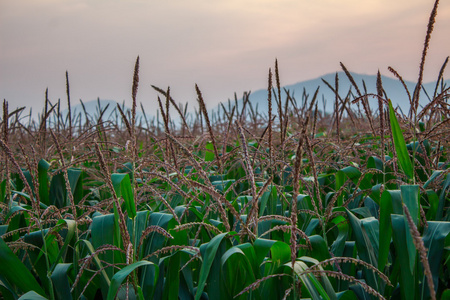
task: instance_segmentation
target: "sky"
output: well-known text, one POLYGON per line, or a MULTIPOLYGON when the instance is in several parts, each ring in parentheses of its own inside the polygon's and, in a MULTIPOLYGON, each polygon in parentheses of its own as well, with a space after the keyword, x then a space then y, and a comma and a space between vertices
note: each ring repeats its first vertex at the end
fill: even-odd
MULTIPOLYGON (((48 86, 50 101, 54 103, 59 99, 66 105, 65 72, 69 73, 71 101, 75 103, 97 99, 112 99, 130 105, 133 70, 136 57, 140 55, 140 82, 137 100, 152 114, 157 110, 157 94, 150 85, 166 89, 169 85, 174 101, 196 105, 195 83, 199 86, 209 109, 245 91, 266 88, 269 68, 273 68, 275 59, 279 62, 281 85, 289 85, 340 70, 339 62, 343 62, 350 71, 366 74, 375 74, 379 69, 383 75, 389 75, 388 66, 392 66, 407 80, 416 81, 429 17, 434 1, 429 0, 196 0, 0 0, 0 98, 9 101, 10 109, 23 106, 38 111, 44 106, 45 90, 48 86)), ((450 52, 450 1, 441 1, 425 67, 425 81, 436 79, 443 62, 450 52)), ((444 77, 449 78, 447 70, 444 77)))

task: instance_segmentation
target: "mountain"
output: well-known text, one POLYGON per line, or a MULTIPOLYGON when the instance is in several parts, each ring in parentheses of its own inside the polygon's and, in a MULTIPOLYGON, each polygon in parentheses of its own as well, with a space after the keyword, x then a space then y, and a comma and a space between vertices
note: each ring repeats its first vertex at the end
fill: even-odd
MULTIPOLYGON (((282 87, 282 97, 283 103, 286 98, 285 88, 297 102, 300 107, 304 90, 308 97, 309 102, 319 86, 318 101, 318 108, 327 112, 332 112, 334 108, 335 94, 322 80, 327 81, 334 89, 335 73, 331 73, 314 79, 300 82, 282 87)), ((399 106, 404 113, 408 113, 410 105, 408 96, 401 82, 397 79, 385 76, 381 76, 382 80, 382 84, 387 96, 392 102, 394 107, 399 106)), ((118 102, 111 100, 94 100, 83 103, 90 120, 96 122, 100 114, 100 106, 102 110, 107 108, 103 115, 103 121, 107 120, 116 121, 120 122, 121 118, 120 114, 116 107, 118 102)), ((257 107, 259 113, 263 115, 267 115, 268 108, 267 99, 267 89, 260 89, 250 94, 249 99, 254 109, 257 107)), ((353 77, 361 92, 364 94, 363 82, 365 82, 368 93, 376 94, 376 75, 368 75, 352 73, 353 77)), ((339 84, 339 96, 344 99, 351 88, 353 95, 357 94, 344 72, 338 72, 339 84)), ((423 84, 420 97, 420 103, 422 106, 427 104, 429 100, 424 90, 432 97, 436 86, 436 81, 423 84)), ((85 121, 85 117, 84 110, 81 104, 72 105, 72 113, 75 117, 80 112, 81 122, 85 121)), ((377 99, 373 97, 369 97, 369 103, 373 111, 377 109, 378 105, 377 99)), ((415 83, 410 81, 404 81, 412 97, 415 86, 415 83)), ((121 104, 121 107, 127 116, 131 109, 121 104)), ((137 120, 144 116, 143 115, 139 106, 137 109, 137 120)), ((277 108, 274 99, 272 103, 273 114, 277 114, 277 108)), ((174 113, 172 117, 176 124, 179 120, 178 115, 174 113)), ((152 114, 146 114, 149 120, 156 115, 156 111, 152 114)), ((443 82, 446 87, 450 86, 450 79, 443 82)), ((238 102, 239 109, 242 109, 242 97, 238 102)), ((212 110, 217 111, 221 105, 212 110)), ((63 115, 67 114, 67 110, 64 110, 63 115)), ((351 105, 356 108, 356 103, 351 105)), ((226 108, 229 104, 224 103, 226 108)))
MULTIPOLYGON (((94 100, 85 102, 74 105, 72 104, 71 110, 73 115, 79 114, 80 112, 82 116, 85 116, 85 110, 88 115, 89 120, 97 120, 100 116, 101 111, 105 110, 103 114, 102 119, 108 119, 116 110, 117 102, 113 100, 94 100)), ((67 110, 64 110, 64 114, 68 112, 67 110)), ((129 109, 126 106, 125 109, 129 109)))
MULTIPOLYGON (((87 112, 87 117, 92 123, 96 124, 101 114, 103 111, 102 118, 103 121, 110 120, 108 121, 113 121, 117 124, 121 124, 122 118, 118 109, 117 108, 117 104, 119 104, 122 110, 128 118, 131 113, 131 108, 127 107, 124 103, 121 104, 113 100, 92 100, 90 101, 81 103, 74 105, 72 104, 71 110, 73 118, 81 118, 81 122, 85 124, 86 118, 86 114, 87 112)), ((139 120, 143 115, 139 107, 136 110, 136 119, 139 120)), ((68 111, 66 108, 62 113, 62 115, 67 115, 68 111)), ((79 122, 79 119, 75 119, 73 123, 79 122)))
MULTIPOLYGON (((285 88, 297 102, 300 107, 303 92, 309 95, 308 100, 311 100, 317 88, 319 87, 318 98, 318 109, 323 110, 325 105, 325 111, 330 112, 334 110, 335 93, 321 80, 323 79, 329 83, 334 89, 335 81, 335 73, 331 73, 317 78, 282 87, 282 97, 283 103, 286 98, 285 88)), ((382 84, 387 96, 392 102, 395 108, 398 105, 405 114, 409 111, 410 104, 408 96, 402 84, 399 80, 385 76, 381 76, 382 80, 382 84)), ((258 108, 258 112, 266 115, 268 110, 267 97, 268 99, 267 89, 262 89, 251 93, 249 99, 254 109, 258 108)), ((367 93, 377 94, 376 85, 377 75, 367 75, 352 73, 354 80, 362 94, 364 94, 363 80, 366 83, 367 93)), ((343 71, 338 73, 339 83, 339 95, 344 100, 350 88, 351 88, 354 95, 357 95, 356 91, 352 86, 348 78, 343 71)), ((424 84, 420 96, 420 105, 426 105, 429 101, 423 89, 432 97, 436 86, 436 82, 432 82, 424 84)), ((404 81, 412 97, 416 83, 410 81, 404 81)), ((377 99, 373 97, 369 97, 369 101, 371 108, 376 109, 378 105, 377 99)), ((273 112, 276 113, 277 108, 274 99, 272 103, 273 112)), ((450 79, 443 83, 448 87, 450 84, 450 79)), ((238 103, 238 107, 242 107, 242 98, 238 103)))

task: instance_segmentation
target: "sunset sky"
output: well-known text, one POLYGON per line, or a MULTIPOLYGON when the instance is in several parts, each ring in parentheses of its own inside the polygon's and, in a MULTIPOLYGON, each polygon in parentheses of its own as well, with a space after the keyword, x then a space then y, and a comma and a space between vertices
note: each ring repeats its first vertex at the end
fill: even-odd
MULTIPOLYGON (((388 76, 387 66, 393 66, 406 80, 416 80, 428 20, 434 1, 426 0, 218 0, 0 0, 0 98, 8 100, 10 107, 27 106, 40 111, 44 102, 44 91, 48 86, 50 100, 55 103, 59 97, 65 102, 65 70, 69 72, 72 101, 77 103, 98 98, 131 102, 131 83, 135 58, 140 54, 141 66, 138 100, 148 109, 156 109, 156 94, 150 86, 155 85, 165 89, 169 86, 176 101, 195 103, 195 82, 200 86, 209 107, 233 97, 234 91, 241 95, 243 91, 260 89, 266 86, 268 70, 278 57, 283 85, 291 84, 340 70, 339 61, 343 62, 351 71, 373 75, 379 70, 388 76)), ((450 1, 441 1, 426 63, 425 80, 430 81, 436 78, 442 64, 450 52, 450 1)))

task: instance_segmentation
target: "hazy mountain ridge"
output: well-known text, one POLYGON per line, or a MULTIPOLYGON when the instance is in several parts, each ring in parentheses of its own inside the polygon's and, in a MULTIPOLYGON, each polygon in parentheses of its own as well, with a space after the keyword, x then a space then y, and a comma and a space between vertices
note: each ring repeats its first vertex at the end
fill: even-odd
MULTIPOLYGON (((126 106, 124 102, 120 103, 114 100, 104 99, 100 99, 98 100, 93 100, 72 105, 71 110, 73 116, 81 118, 81 122, 85 123, 87 113, 89 121, 95 124, 99 121, 100 115, 102 116, 102 120, 105 121, 107 120, 116 122, 117 124, 121 124, 122 118, 118 109, 117 108, 117 104, 119 104, 122 110, 127 117, 130 117, 131 113, 131 107, 126 106)), ((139 106, 136 110, 136 118, 139 119, 144 116, 139 106)), ((66 108, 61 114, 65 115, 69 112, 66 108)), ((74 122, 79 122, 79 120, 75 119, 74 122)))
MULTIPOLYGON (((331 112, 334 106, 335 94, 322 80, 327 81, 334 89, 335 81, 335 73, 330 73, 317 78, 288 85, 282 87, 282 100, 285 101, 286 95, 284 89, 288 90, 290 94, 297 102, 300 106, 302 99, 303 90, 309 95, 308 100, 309 102, 319 86, 318 101, 318 109, 323 110, 325 100, 326 105, 326 111, 331 112)), ((384 89, 388 98, 392 100, 394 106, 399 106, 406 113, 409 109, 410 105, 408 96, 401 82, 397 79, 385 76, 381 76, 384 89)), ((90 120, 96 122, 100 114, 99 104, 102 110, 108 106, 103 115, 103 120, 111 119, 115 119, 117 113, 119 120, 121 117, 116 107, 118 102, 111 100, 94 100, 83 102, 86 111, 90 116, 90 120)), ((267 114, 268 107, 267 100, 267 89, 260 89, 251 93, 249 98, 254 109, 258 108, 258 112, 262 114, 267 114)), ((352 75, 362 94, 364 94, 363 80, 366 83, 367 93, 376 94, 376 75, 368 75, 352 73, 352 75)), ((357 94, 344 72, 338 72, 339 84, 339 95, 344 100, 350 88, 355 96, 357 94)), ((432 97, 436 86, 436 82, 423 83, 423 87, 430 97, 432 97)), ((81 104, 72 105, 72 114, 81 113, 82 118, 85 118, 84 110, 81 104)), ((415 83, 411 81, 404 81, 412 97, 415 86, 415 83)), ((420 99, 420 104, 425 105, 429 102, 428 98, 422 88, 420 99)), ((377 101, 374 97, 369 97, 369 103, 375 110, 377 107, 377 101)), ((156 115, 156 109, 151 113, 145 111, 149 120, 156 115)), ((119 103, 125 114, 131 109, 123 104, 125 103, 119 103)), ((137 109, 137 118, 144 116, 139 106, 137 109)), ((275 114, 277 107, 273 97, 273 102, 272 107, 275 114)), ((242 98, 238 100, 238 107, 242 110, 242 98)), ((444 80, 444 86, 450 86, 450 80, 444 80)), ((173 120, 178 120, 178 114, 172 114, 173 120)), ((221 105, 218 105, 212 110, 217 111, 221 105)), ((229 105, 224 101, 223 103, 227 109, 229 105)), ((234 106, 234 100, 230 103, 234 106)), ((65 109, 63 114, 68 113, 65 109)))
MULTIPOLYGON (((318 86, 319 87, 318 98, 318 109, 323 110, 323 98, 326 102, 326 111, 331 112, 333 109, 335 98, 335 93, 321 80, 323 79, 329 83, 335 89, 335 73, 331 73, 317 78, 282 87, 282 97, 283 103, 286 98, 286 94, 283 89, 288 90, 291 96, 295 97, 296 103, 301 103, 304 89, 309 96, 307 101, 311 100, 318 86)), ((401 82, 397 79, 381 75, 382 84, 387 96, 392 102, 394 106, 399 106, 405 112, 409 111, 410 104, 408 95, 401 82)), ((363 85, 363 81, 366 83, 367 93, 377 94, 376 85, 377 76, 352 73, 354 80, 362 94, 365 94, 363 85)), ((251 93, 249 98, 255 110, 257 105, 259 113, 267 113, 268 108, 267 99, 268 98, 267 89, 261 89, 251 93)), ((339 84, 339 95, 344 100, 350 88, 351 88, 354 95, 358 95, 356 91, 352 86, 349 79, 344 72, 338 72, 339 84)), ((423 83, 423 87, 430 97, 432 98, 436 86, 436 82, 423 83)), ((404 81, 407 87, 412 98, 416 83, 410 81, 404 81)), ((428 98, 422 88, 420 96, 420 104, 425 105, 429 102, 428 98)), ((372 108, 376 108, 378 104, 376 98, 369 97, 369 102, 372 108)), ((450 84, 450 80, 445 80, 444 85, 448 87, 450 84)), ((276 105, 273 99, 272 109, 276 112, 276 105)), ((237 105, 242 107, 242 98, 237 105)), ((439 86, 438 93, 441 90, 439 86)))

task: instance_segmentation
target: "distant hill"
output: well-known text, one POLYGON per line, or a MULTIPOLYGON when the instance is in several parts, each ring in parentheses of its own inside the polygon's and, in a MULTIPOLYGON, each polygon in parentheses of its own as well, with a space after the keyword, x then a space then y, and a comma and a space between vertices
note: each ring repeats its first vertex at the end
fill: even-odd
MULTIPOLYGON (((112 113, 113 115, 117 105, 117 102, 113 100, 91 100, 93 101, 83 102, 83 106, 81 103, 74 105, 73 103, 71 108, 73 116, 79 113, 84 116, 86 112, 91 120, 93 119, 97 120, 100 116, 101 111, 105 110, 102 117, 104 120, 111 116, 112 113), (84 104, 84 109, 83 107, 84 104)), ((64 110, 64 114, 68 112, 67 110, 64 110)))
MULTIPOLYGON (((303 92, 309 95, 308 100, 310 101, 316 90, 319 86, 318 101, 318 106, 319 110, 323 110, 325 103, 325 111, 332 112, 335 99, 335 93, 321 80, 323 79, 329 83, 334 89, 335 73, 331 73, 314 79, 300 82, 282 87, 282 96, 283 102, 286 98, 285 89, 291 94, 300 106, 303 92)), ((100 114, 100 110, 107 108, 103 114, 103 120, 116 120, 116 114, 119 122, 121 118, 116 106, 117 102, 113 100, 92 100, 94 101, 83 102, 85 110, 80 103, 72 106, 72 112, 74 116, 79 112, 83 122, 85 119, 85 115, 84 110, 87 112, 90 120, 96 122, 100 114)), ((382 76, 382 84, 388 98, 392 100, 394 107, 399 106, 404 113, 408 112, 410 105, 407 94, 403 86, 399 80, 386 76, 382 76)), ((267 89, 260 89, 250 94, 250 98, 253 108, 258 108, 258 112, 266 116, 268 110, 267 97, 267 89)), ((376 75, 367 75, 352 73, 353 77, 361 92, 364 94, 363 80, 366 83, 367 93, 372 93, 376 94, 376 75)), ((355 96, 357 94, 344 72, 339 72, 339 94, 344 100, 350 88, 355 96)), ((429 101, 424 89, 431 98, 432 97, 436 86, 435 82, 424 83, 420 98, 420 105, 426 105, 429 101)), ((404 81, 412 97, 415 86, 415 83, 410 81, 404 81)), ((377 109, 377 99, 370 97, 369 102, 373 110, 377 109)), ((137 119, 144 117, 139 106, 137 109, 137 119)), ((121 106, 126 114, 131 109, 122 103, 121 106)), ((149 120, 156 115, 156 110, 152 113, 146 115, 149 120)), ((276 114, 277 107, 273 100, 273 113, 276 114)), ((237 103, 240 110, 242 107, 242 97, 237 103)), ((443 82, 446 87, 450 86, 450 79, 443 82)), ((177 114, 173 114, 173 118, 176 122, 179 118, 177 114)), ((61 113, 67 114, 67 109, 61 113)), ((224 103, 225 107, 229 106, 224 103)), ((219 109, 218 105, 215 110, 219 109)))
MULTIPOLYGON (((86 120, 86 113, 88 120, 96 124, 102 112, 102 120, 104 121, 109 120, 116 122, 120 124, 122 119, 120 113, 117 108, 117 104, 119 104, 122 110, 128 118, 131 113, 131 109, 123 104, 125 103, 119 103, 113 100, 92 100, 90 101, 84 102, 77 104, 72 104, 71 111, 74 118, 81 118, 83 124, 86 120)), ((136 116, 137 120, 143 116, 142 112, 141 112, 139 106, 136 110, 136 116)), ((66 108, 61 114, 65 115, 69 112, 66 108)))
MULTIPOLYGON (((311 80, 305 81, 290 85, 284 86, 300 105, 302 99, 302 95, 304 91, 309 95, 308 100, 311 100, 318 86, 319 87, 318 100, 318 108, 323 111, 324 101, 326 104, 325 111, 332 112, 335 99, 335 93, 321 80, 323 79, 329 83, 334 89, 335 77, 335 73, 331 73, 311 80)), ((408 96, 402 84, 399 80, 382 75, 382 84, 387 96, 392 102, 394 106, 399 106, 405 114, 409 109, 410 105, 408 96)), ((268 110, 267 97, 267 89, 262 89, 251 93, 249 98, 254 109, 258 105, 258 112, 266 115, 268 110)), ((351 73, 360 91, 364 94, 363 80, 366 83, 367 93, 376 94, 376 75, 367 75, 351 73)), ((352 87, 350 82, 344 72, 338 72, 339 82, 339 95, 344 100, 350 88, 352 88, 353 95, 357 95, 356 90, 352 87)), ((432 97, 436 86, 436 82, 431 82, 422 85, 430 97, 432 97)), ((422 88, 420 99, 420 104, 424 105, 429 102, 428 98, 422 88)), ((405 83, 412 97, 415 86, 415 83, 407 80, 405 83)), ((377 109, 377 102, 376 98, 369 98, 369 102, 372 108, 377 109)), ((282 86, 282 101, 287 98, 282 86)), ((277 108, 274 100, 272 106, 274 114, 277 108)), ((450 79, 443 83, 448 87, 450 84, 450 79)), ((238 107, 242 107, 242 98, 238 103, 238 107)))

